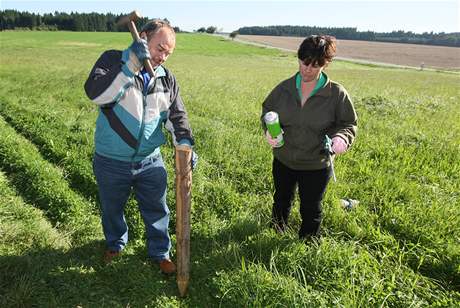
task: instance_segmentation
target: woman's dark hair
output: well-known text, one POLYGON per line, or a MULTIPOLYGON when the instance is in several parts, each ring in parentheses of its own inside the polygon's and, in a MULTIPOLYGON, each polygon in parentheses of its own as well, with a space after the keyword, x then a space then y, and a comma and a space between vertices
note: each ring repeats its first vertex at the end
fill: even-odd
POLYGON ((165 27, 170 30, 173 35, 175 32, 173 28, 172 28, 170 24, 167 20, 159 19, 152 19, 154 20, 149 20, 142 28, 140 33, 145 32, 147 36, 147 41, 149 41, 161 28, 165 27))
POLYGON ((314 66, 323 66, 328 63, 332 62, 332 60, 335 55, 336 51, 336 41, 335 37, 326 35, 313 35, 306 37, 299 47, 297 55, 298 55, 298 59, 302 61, 305 65, 309 65, 310 63, 314 66))

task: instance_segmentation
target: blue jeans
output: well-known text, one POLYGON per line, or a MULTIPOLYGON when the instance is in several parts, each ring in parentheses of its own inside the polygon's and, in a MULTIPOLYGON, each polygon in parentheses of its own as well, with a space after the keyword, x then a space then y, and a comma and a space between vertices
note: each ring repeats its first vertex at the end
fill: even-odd
POLYGON ((156 156, 138 163, 123 162, 102 156, 96 153, 93 162, 93 168, 98 186, 101 206, 102 224, 108 250, 120 251, 126 246, 128 239, 128 228, 124 214, 124 208, 133 188, 139 209, 145 225, 148 253, 149 257, 157 261, 169 258, 169 253, 171 246, 170 238, 168 233, 169 217, 169 210, 166 203, 167 175, 161 155, 156 156))

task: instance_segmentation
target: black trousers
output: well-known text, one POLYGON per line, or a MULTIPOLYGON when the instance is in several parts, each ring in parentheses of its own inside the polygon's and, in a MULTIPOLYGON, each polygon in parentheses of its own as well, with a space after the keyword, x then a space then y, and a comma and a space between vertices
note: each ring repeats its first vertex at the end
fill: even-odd
POLYGON ((319 170, 293 170, 284 165, 275 158, 273 162, 273 175, 275 188, 274 201, 272 212, 273 222, 276 228, 283 232, 288 224, 288 220, 291 209, 296 186, 298 185, 300 201, 300 212, 302 221, 299 233, 300 238, 319 234, 322 217, 322 210, 321 203, 328 183, 331 177, 331 169, 327 168, 319 170))

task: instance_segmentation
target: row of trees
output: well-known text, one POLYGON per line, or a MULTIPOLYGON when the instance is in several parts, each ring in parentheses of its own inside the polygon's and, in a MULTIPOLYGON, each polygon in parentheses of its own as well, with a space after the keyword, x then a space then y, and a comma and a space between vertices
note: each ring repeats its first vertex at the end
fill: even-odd
POLYGON ((238 33, 244 35, 261 35, 284 36, 296 36, 303 37, 314 34, 321 34, 332 35, 339 39, 361 40, 370 41, 380 41, 406 43, 437 45, 460 47, 460 33, 439 33, 427 32, 420 34, 414 33, 410 31, 406 32, 401 30, 388 33, 382 33, 370 31, 357 32, 357 28, 349 27, 340 28, 332 27, 320 27, 298 26, 288 26, 265 26, 243 27, 238 29, 238 33))
POLYGON ((202 27, 196 30, 196 32, 202 33, 206 33, 204 32, 211 34, 215 33, 217 31, 217 27, 213 26, 210 26, 206 28, 204 27, 202 27))
MULTIPOLYGON (((285 26, 243 27, 237 30, 232 38, 237 34, 285 36, 296 36, 303 37, 313 34, 325 34, 332 35, 339 39, 347 39, 373 41, 380 41, 423 44, 438 45, 460 47, 460 33, 439 33, 427 32, 420 34, 402 31, 395 31, 388 33, 382 33, 370 31, 357 32, 357 28, 349 27, 338 28, 336 27, 324 27, 292 26, 285 26)), ((14 10, 2 10, 0 13, 0 30, 18 29, 43 30, 91 31, 114 32, 127 31, 126 27, 116 24, 122 15, 91 13, 64 13, 58 12, 41 15, 27 12, 21 12, 14 10)), ((215 33, 218 29, 213 26, 205 28, 203 27, 197 30, 198 32, 215 33)), ((144 24, 149 18, 143 18, 136 23, 138 27, 144 24)), ((174 27, 176 32, 180 32, 179 27, 174 27)))
MULTIPOLYGON (((123 14, 115 15, 111 13, 104 14, 94 13, 64 13, 58 12, 41 15, 27 12, 19 12, 15 10, 4 10, 0 12, 0 30, 26 29, 35 30, 56 30, 79 31, 117 32, 127 31, 126 26, 116 24, 123 14)), ((138 28, 150 19, 145 17, 135 22, 138 28)), ((180 32, 179 27, 174 27, 176 32, 180 32)))

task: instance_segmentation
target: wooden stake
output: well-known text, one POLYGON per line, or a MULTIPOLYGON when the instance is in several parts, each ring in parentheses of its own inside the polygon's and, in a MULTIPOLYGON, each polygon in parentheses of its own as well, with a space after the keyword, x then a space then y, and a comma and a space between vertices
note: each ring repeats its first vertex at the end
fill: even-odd
POLYGON ((185 297, 189 283, 190 261, 190 223, 191 201, 192 172, 191 165, 192 149, 188 146, 177 145, 175 152, 175 170, 176 178, 175 182, 176 186, 176 228, 177 272, 177 282, 180 296, 185 297))

